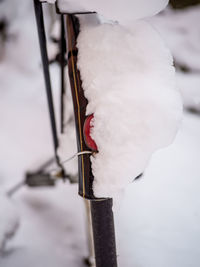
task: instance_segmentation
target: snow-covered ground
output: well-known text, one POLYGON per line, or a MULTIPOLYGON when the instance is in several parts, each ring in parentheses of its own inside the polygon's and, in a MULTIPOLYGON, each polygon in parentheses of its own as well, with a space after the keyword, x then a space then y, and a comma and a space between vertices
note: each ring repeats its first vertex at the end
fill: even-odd
POLYGON ((183 97, 185 107, 189 108, 192 107, 196 109, 196 110, 200 110, 200 101, 199 97, 200 81, 200 60, 199 62, 200 49, 199 45, 200 39, 200 27, 198 27, 199 23, 200 5, 194 7, 185 9, 184 10, 174 11, 170 9, 166 9, 162 14, 154 17, 149 20, 155 28, 159 31, 162 37, 166 42, 172 53, 174 57, 177 68, 177 81, 183 97), (179 71, 181 68, 186 70, 185 74, 179 71))
MULTIPOLYGON (((200 116, 186 113, 183 118, 183 123, 174 143, 166 149, 155 153, 143 177, 129 186, 121 203, 120 209, 115 212, 119 266, 132 267, 200 267, 200 199, 199 195, 200 185, 199 175, 200 169, 199 159, 200 133, 200 116)), ((0 86, 1 90, 0 107, 0 123, 1 127, 0 140, 0 158, 1 162, 0 175, 0 183, 1 191, 5 191, 11 185, 23 178, 23 174, 29 169, 33 169, 53 154, 52 143, 42 73, 40 63, 40 57, 33 13, 30 13, 31 5, 26 2, 26 8, 29 12, 25 16, 21 14, 12 21, 11 36, 7 44, 4 58, 0 63, 0 86)), ((35 190, 24 188, 13 197, 12 201, 20 217, 20 227, 15 237, 7 243, 7 248, 0 258, 0 267, 41 267, 45 266, 56 267, 68 266, 73 267, 83 266, 82 257, 87 255, 87 251, 84 220, 84 208, 82 200, 77 194, 77 185, 71 185, 60 182, 56 188, 35 190)), ((191 105, 197 102, 200 96, 200 84, 198 74, 194 73, 196 80, 192 74, 179 74, 179 85, 185 85, 186 99, 191 98, 191 105), (189 91, 191 84, 195 93, 192 97, 189 91)), ((52 65, 51 72, 54 78, 54 92, 56 99, 59 94, 58 87, 59 70, 56 65, 52 65)), ((160 30, 164 32, 163 23, 167 29, 171 14, 162 18, 156 23, 160 30)), ((0 210, 0 221, 5 217, 0 210)), ((196 57, 200 56, 197 50, 196 57)), ((194 27, 199 25, 194 22, 194 27)))

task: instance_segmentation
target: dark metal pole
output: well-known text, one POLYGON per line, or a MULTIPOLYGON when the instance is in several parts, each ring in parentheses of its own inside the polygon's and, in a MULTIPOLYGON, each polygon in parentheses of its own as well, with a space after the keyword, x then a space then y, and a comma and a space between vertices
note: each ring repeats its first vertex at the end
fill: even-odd
MULTIPOLYGON (((79 194, 91 201, 91 212, 93 232, 96 265, 96 267, 117 267, 116 247, 115 240, 114 221, 112 209, 112 199, 96 199, 93 193, 93 174, 92 174, 90 157, 85 154, 83 158, 79 158, 79 194)), ((78 50, 76 46, 76 42, 79 31, 79 20, 73 15, 68 15, 66 22, 68 49, 68 64, 69 76, 74 107, 75 120, 77 137, 78 151, 89 150, 83 138, 83 132, 84 122, 86 118, 86 107, 88 103, 83 90, 81 81, 80 72, 77 66, 77 56, 78 50)))
POLYGON ((57 152, 58 142, 57 132, 55 116, 54 109, 52 93, 50 77, 49 70, 49 64, 47 52, 46 41, 45 30, 43 16, 42 3, 38 0, 34 0, 34 4, 36 20, 38 33, 39 39, 40 48, 42 61, 43 69, 44 76, 46 89, 48 104, 49 109, 52 132, 54 148, 55 156, 56 154, 56 159, 58 160, 57 152))
POLYGON ((64 129, 64 101, 65 87, 64 70, 66 62, 65 57, 66 50, 65 47, 66 44, 65 39, 64 22, 64 15, 61 14, 60 17, 60 22, 61 26, 60 33, 60 60, 61 78, 61 100, 60 104, 61 120, 61 133, 63 133, 64 129))
POLYGON ((91 203, 91 207, 92 223, 93 229, 94 245, 95 253, 96 267, 117 267, 117 262, 116 249, 115 238, 114 221, 112 209, 112 199, 105 199, 101 200, 92 200, 91 203))

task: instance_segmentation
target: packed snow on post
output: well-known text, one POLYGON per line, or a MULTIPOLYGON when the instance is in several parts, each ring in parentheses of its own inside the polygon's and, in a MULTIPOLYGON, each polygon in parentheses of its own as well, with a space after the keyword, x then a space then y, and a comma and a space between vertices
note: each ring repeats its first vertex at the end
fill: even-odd
MULTIPOLYGON (((129 21, 143 18, 155 15, 161 10, 165 8, 169 0, 153 0, 149 1, 143 0, 100 0, 102 1, 96 0, 57 0, 59 9, 63 12, 85 12, 87 11, 94 12, 94 11, 108 19, 122 23, 129 21)), ((48 0, 51 1, 53 0, 48 0)))
MULTIPOLYGON (((143 0, 100 0, 102 1, 96 0, 57 0, 58 7, 61 12, 66 13, 89 12, 96 12, 100 15, 108 19, 122 23, 127 23, 127 22, 155 15, 166 7, 168 3, 168 0, 153 0, 149 1, 143 0)), ((56 2, 56 0, 39 0, 42 2, 47 2, 52 4, 56 2)))
POLYGON ((146 21, 136 21, 129 27, 122 26, 118 24, 110 23, 101 23, 96 14, 92 15, 79 15, 80 23, 80 33, 78 39, 78 65, 80 72, 85 95, 88 100, 87 115, 94 114, 92 131, 91 135, 98 147, 98 152, 95 156, 91 156, 92 166, 94 177, 93 189, 96 197, 112 197, 118 192, 134 180, 134 178, 143 172, 153 152, 162 147, 169 145, 173 140, 175 136, 180 122, 182 111, 182 105, 179 93, 176 89, 175 80, 175 72, 172 57, 169 51, 165 46, 157 33, 146 21))
POLYGON ((156 31, 145 21, 136 19, 148 17, 155 14, 165 7, 168 1, 162 0, 155 0, 150 2, 144 1, 105 1, 95 1, 87 0, 83 1, 57 0, 58 6, 61 12, 73 12, 96 11, 99 15, 95 14, 83 15, 78 16, 80 21, 80 32, 77 43, 78 51, 78 63, 85 95, 88 100, 87 115, 93 114, 91 136, 98 148, 98 153, 91 156, 92 170, 94 177, 93 189, 95 197, 114 197, 144 171, 151 156, 155 151, 170 144, 174 139, 180 123, 182 111, 182 105, 179 93, 176 88, 175 81, 175 71, 171 54, 156 31))

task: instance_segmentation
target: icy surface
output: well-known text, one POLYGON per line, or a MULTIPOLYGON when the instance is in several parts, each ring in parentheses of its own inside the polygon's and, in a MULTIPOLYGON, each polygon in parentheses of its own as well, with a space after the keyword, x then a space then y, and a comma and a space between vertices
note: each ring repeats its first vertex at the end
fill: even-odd
POLYGON ((2 193, 0 193, 0 254, 3 253, 4 250, 6 245, 7 240, 11 238, 15 233, 18 227, 19 223, 19 219, 18 214, 15 207, 14 206, 11 201, 7 196, 2 193))
MULTIPOLYGON (((96 143, 99 151, 95 156, 91 156, 93 175, 94 173, 94 192, 96 197, 108 197, 112 196, 134 180, 134 178, 143 172, 153 152, 162 147, 169 145, 173 140, 180 122, 182 107, 181 100, 175 85, 175 78, 171 55, 156 32, 145 21, 139 21, 134 23, 130 29, 116 24, 99 24, 92 20, 92 14, 86 17, 81 16, 81 31, 79 36, 77 45, 79 50, 78 59, 78 64, 82 78, 85 95, 88 100, 87 114, 94 114, 93 129, 92 136, 96 143)), ((94 21, 97 15, 94 15, 94 21)))
POLYGON ((160 11, 165 8, 168 3, 168 0, 153 0, 149 1, 143 0, 100 0, 102 1, 96 0, 81 0, 83 1, 75 0, 58 0, 58 5, 61 11, 66 12, 75 12, 94 11, 108 19, 109 19, 123 23, 132 20, 140 19, 146 17, 152 16, 160 11))

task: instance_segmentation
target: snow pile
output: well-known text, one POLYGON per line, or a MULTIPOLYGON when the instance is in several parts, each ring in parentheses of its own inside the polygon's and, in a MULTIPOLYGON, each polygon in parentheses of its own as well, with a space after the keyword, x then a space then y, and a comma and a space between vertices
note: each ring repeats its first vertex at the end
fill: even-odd
MULTIPOLYGON (((149 1, 143 0, 100 0, 102 1, 96 0, 58 0, 58 6, 61 12, 75 12, 94 11, 108 19, 110 19, 115 21, 119 21, 121 23, 126 22, 130 20, 134 20, 143 18, 155 15, 160 11, 165 8, 168 3, 168 0, 153 0, 149 1)), ((50 3, 53 0, 49 0, 50 3)))
POLYGON ((6 244, 6 241, 12 237, 15 233, 18 227, 19 223, 19 218, 17 213, 16 210, 12 204, 11 200, 6 196, 1 193, 0 196, 0 240, 0 252, 3 252, 4 249, 6 244))
POLYGON ((96 141, 99 152, 95 156, 91 158, 94 177, 94 193, 96 197, 108 197, 113 196, 132 181, 144 170, 153 152, 162 147, 169 145, 173 140, 175 136, 180 122, 182 111, 182 105, 179 94, 176 88, 174 80, 174 69, 171 55, 156 32, 151 28, 149 24, 143 21, 137 21, 130 28, 114 24, 100 24, 97 20, 95 15, 80 16, 81 28, 77 45, 79 50, 78 59, 78 64, 80 71, 86 98, 88 99, 87 114, 94 114, 92 138, 96 141))

